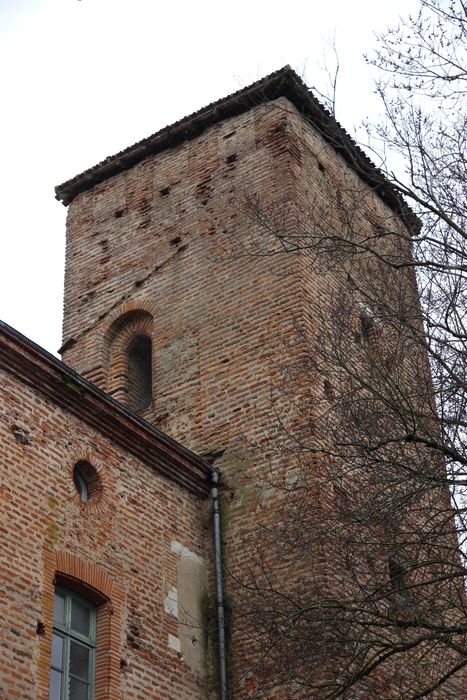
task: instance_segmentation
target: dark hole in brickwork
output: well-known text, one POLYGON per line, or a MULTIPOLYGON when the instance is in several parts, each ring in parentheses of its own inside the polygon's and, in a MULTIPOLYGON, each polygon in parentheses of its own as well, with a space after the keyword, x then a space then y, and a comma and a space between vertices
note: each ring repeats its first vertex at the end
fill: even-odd
POLYGON ((152 346, 151 339, 146 336, 139 335, 134 338, 128 349, 128 405, 131 410, 136 411, 142 411, 150 405, 152 398, 152 346))
POLYGON ((394 592, 404 595, 406 594, 406 582, 405 578, 406 574, 405 570, 400 561, 395 557, 389 557, 388 562, 389 575, 391 587, 394 592))
POLYGON ((141 646, 140 637, 140 632, 139 625, 135 622, 130 622, 128 627, 127 640, 129 645, 134 648, 138 648, 141 646))
POLYGON ((226 163, 229 165, 234 164, 237 159, 237 154, 234 153, 234 154, 229 155, 226 159, 226 163))
POLYGON ((319 161, 318 162, 318 168, 322 173, 326 172, 326 169, 324 165, 319 161))
POLYGON ((26 431, 17 426, 13 426, 12 429, 13 434, 18 442, 24 445, 29 445, 30 441, 26 431))
POLYGON ((138 638, 135 637, 131 635, 129 635, 128 634, 127 639, 129 646, 130 646, 137 649, 141 646, 141 643, 138 638))
POLYGON ((327 399, 332 400, 334 397, 334 391, 331 383, 329 380, 325 380, 324 383, 324 389, 325 395, 327 399))
POLYGON ((206 178, 197 185, 195 194, 197 198, 201 200, 201 204, 204 206, 207 204, 210 197, 213 189, 211 183, 210 185, 211 180, 211 176, 209 174, 207 178, 206 178))
POLYGON ((108 239, 103 239, 105 240, 99 241, 99 244, 104 252, 106 252, 109 248, 109 244, 108 239))
POLYGON ((138 224, 138 230, 145 229, 149 227, 151 223, 151 219, 149 218, 147 218, 143 220, 138 224))
POLYGON ((180 244, 181 240, 181 237, 179 236, 176 237, 170 240, 170 245, 176 246, 180 244))
POLYGON ((85 304, 89 302, 94 296, 96 292, 94 291, 96 290, 92 290, 87 293, 78 297, 79 300, 81 304, 85 304))
POLYGON ((141 214, 145 214, 149 212, 151 209, 151 201, 145 198, 138 203, 138 209, 141 214))
POLYGON ((126 209, 118 209, 120 210, 116 210, 114 214, 114 218, 120 218, 126 213, 126 209))
POLYGON ((222 138, 227 139, 233 136, 236 132, 237 131, 233 131, 227 134, 222 138))
POLYGON ((169 195, 170 191, 170 187, 165 187, 160 190, 160 195, 163 197, 169 195))
POLYGON ((334 484, 333 487, 335 502, 335 507, 338 514, 344 519, 348 517, 351 512, 351 506, 349 496, 345 489, 338 485, 339 484, 334 484))
POLYGON ((139 637, 140 635, 140 631, 138 626, 134 623, 130 623, 129 626, 129 634, 133 636, 134 637, 139 637))
POLYGON ((371 342, 374 338, 375 322, 373 317, 366 313, 362 313, 360 317, 360 334, 362 339, 366 342, 371 342))
POLYGON ((373 229, 376 235, 380 237, 388 236, 389 235, 389 231, 379 224, 374 224, 373 229))

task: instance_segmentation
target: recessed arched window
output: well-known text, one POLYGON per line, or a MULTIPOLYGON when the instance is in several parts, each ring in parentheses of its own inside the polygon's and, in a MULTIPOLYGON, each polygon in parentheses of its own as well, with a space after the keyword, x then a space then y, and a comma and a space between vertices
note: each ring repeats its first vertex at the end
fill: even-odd
POLYGON ((145 409, 151 404, 152 398, 152 345, 151 340, 148 336, 142 335, 137 335, 131 342, 128 348, 127 356, 128 366, 128 407, 134 411, 140 411, 145 409))
POLYGON ((117 319, 108 330, 105 341, 108 351, 108 369, 107 392, 113 397, 134 411, 140 412, 146 409, 151 405, 153 393, 152 384, 152 352, 153 318, 149 312, 135 309, 124 314, 117 319))

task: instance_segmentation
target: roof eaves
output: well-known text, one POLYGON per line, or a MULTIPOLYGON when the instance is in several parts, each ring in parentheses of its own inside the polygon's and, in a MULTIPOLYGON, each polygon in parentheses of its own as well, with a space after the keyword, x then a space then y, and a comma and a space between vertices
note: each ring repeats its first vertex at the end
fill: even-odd
POLYGON ((0 321, 0 367, 12 374, 91 426, 141 460, 163 476, 179 484, 202 498, 208 494, 213 470, 203 459, 180 444, 113 399, 55 357, 11 327, 0 321))
POLYGON ((145 158, 189 140, 220 120, 241 114, 251 108, 282 97, 288 98, 331 146, 339 153, 366 183, 376 191, 381 198, 410 228, 418 230, 420 226, 419 220, 382 172, 370 159, 329 111, 321 104, 291 67, 287 65, 277 71, 242 89, 207 106, 140 141, 56 187, 56 197, 67 206, 76 196, 108 178, 131 167, 145 158))
POLYGON ((226 97, 220 99, 177 121, 144 139, 107 158, 55 188, 56 198, 62 201, 64 205, 69 204, 75 196, 113 175, 131 167, 144 158, 193 138, 210 125, 215 123, 228 116, 234 116, 243 112, 260 102, 252 102, 251 97, 263 89, 267 99, 273 99, 271 92, 271 86, 275 87, 277 82, 281 82, 289 72, 293 72, 289 65, 238 91, 226 97))

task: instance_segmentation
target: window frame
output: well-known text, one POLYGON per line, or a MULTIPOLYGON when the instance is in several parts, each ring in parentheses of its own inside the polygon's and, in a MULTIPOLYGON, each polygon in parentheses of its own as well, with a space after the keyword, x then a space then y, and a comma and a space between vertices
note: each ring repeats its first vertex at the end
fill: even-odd
MULTIPOLYGON (((89 650, 89 663, 88 668, 89 672, 87 700, 93 700, 95 695, 96 638, 97 609, 95 605, 75 592, 62 586, 56 585, 54 591, 54 614, 52 634, 52 645, 54 636, 63 638, 62 657, 62 668, 54 667, 51 655, 50 666, 50 672, 55 671, 62 674, 60 700, 69 700, 69 683, 70 677, 77 677, 70 674, 70 650, 71 642, 77 643, 89 650), (71 628, 72 601, 74 600, 88 609, 90 614, 89 621, 89 635, 87 636, 71 628), (64 597, 64 623, 55 620, 55 602, 57 595, 64 597)), ((50 685, 49 687, 49 700, 50 696, 50 685)))

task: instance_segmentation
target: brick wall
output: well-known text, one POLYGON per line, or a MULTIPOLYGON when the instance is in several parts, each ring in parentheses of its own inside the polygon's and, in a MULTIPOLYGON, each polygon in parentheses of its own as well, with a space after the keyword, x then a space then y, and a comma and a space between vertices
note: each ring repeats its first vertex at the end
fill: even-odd
POLYGON ((3 660, 0 666, 0 696, 5 699, 22 698, 45 700, 48 696, 54 582, 78 591, 98 604, 97 635, 96 699, 177 698, 205 698, 203 647, 199 615, 199 598, 203 595, 204 565, 204 503, 180 486, 165 479, 72 415, 43 398, 40 393, 1 371, 0 440, 1 556, 0 639, 3 660), (100 488, 93 486, 89 502, 81 502, 73 481, 73 466, 82 459, 96 469, 100 488), (189 576, 183 569, 191 565, 189 576))

